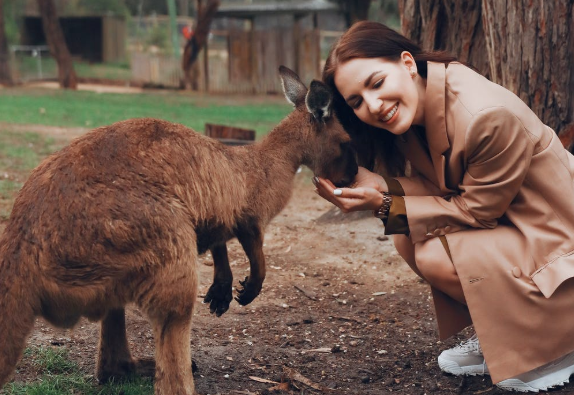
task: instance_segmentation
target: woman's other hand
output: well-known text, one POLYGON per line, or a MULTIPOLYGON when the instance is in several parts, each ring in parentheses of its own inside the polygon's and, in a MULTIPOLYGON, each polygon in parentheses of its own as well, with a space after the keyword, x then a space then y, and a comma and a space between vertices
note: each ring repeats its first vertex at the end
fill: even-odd
POLYGON ((316 192, 322 197, 341 209, 345 213, 356 211, 371 210, 376 210, 382 205, 382 192, 387 192, 388 188, 386 182, 380 175, 373 173, 360 166, 352 188, 338 188, 329 180, 316 177, 313 180, 316 187, 316 192))

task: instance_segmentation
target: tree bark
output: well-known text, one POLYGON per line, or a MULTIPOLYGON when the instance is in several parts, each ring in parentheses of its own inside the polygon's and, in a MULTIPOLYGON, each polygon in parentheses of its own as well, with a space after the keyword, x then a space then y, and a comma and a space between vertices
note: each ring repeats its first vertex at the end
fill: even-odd
POLYGON ((13 85, 13 81, 10 68, 10 61, 8 45, 5 31, 4 16, 4 7, 3 0, 0 0, 0 84, 4 85, 9 86, 13 85))
POLYGON ((574 118, 574 57, 574 27, 573 4, 571 0, 559 0, 540 2, 525 0, 502 1, 496 0, 483 0, 484 27, 490 67, 490 74, 493 81, 506 87, 519 96, 539 117, 546 124, 551 127, 560 135, 571 129, 574 118))
POLYGON ((444 50, 450 52, 462 62, 474 67, 482 74, 488 77, 490 71, 488 59, 485 55, 486 47, 482 23, 481 0, 469 0, 465 1, 449 0, 399 0, 399 10, 401 18, 401 28, 404 35, 420 45, 424 50, 444 50))
POLYGON ((77 77, 73 65, 71 56, 66 44, 61 26, 60 25, 53 0, 37 0, 42 19, 43 27, 47 42, 49 46, 51 54, 56 60, 58 67, 58 76, 60 87, 67 89, 77 89, 77 77))
POLYGON ((574 6, 572 0, 558 0, 546 2, 534 2, 530 0, 469 0, 462 2, 454 0, 398 0, 403 34, 422 45, 424 49, 442 49, 450 51, 462 61, 474 66, 479 72, 518 95, 538 116, 542 121, 556 131, 567 148, 574 149, 574 59, 574 6))
POLYGON ((196 63, 197 58, 202 48, 206 45, 210 29, 211 24, 220 5, 220 0, 207 0, 207 3, 203 4, 202 0, 197 0, 196 15, 197 15, 196 24, 193 36, 187 41, 184 50, 182 61, 182 67, 184 75, 184 79, 183 84, 186 89, 192 89, 197 90, 199 85, 198 80, 199 69, 196 63))

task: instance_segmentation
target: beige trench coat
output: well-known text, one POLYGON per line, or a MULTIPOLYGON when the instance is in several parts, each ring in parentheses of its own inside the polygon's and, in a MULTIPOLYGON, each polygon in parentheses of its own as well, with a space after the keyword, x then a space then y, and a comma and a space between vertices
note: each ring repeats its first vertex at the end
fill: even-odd
MULTIPOLYGON (((556 359, 574 350, 574 281, 568 279, 574 276, 574 157, 564 149, 553 130, 544 124, 518 97, 459 63, 444 64, 429 62, 425 106, 427 148, 412 130, 397 138, 398 148, 405 154, 417 176, 396 178, 403 190, 410 237, 414 245, 439 236, 446 236, 454 265, 460 278, 468 307, 461 305, 434 288, 433 295, 441 339, 447 338, 473 323, 494 383, 518 375, 556 359)), ((389 217, 385 232, 393 234, 393 218, 389 217)))

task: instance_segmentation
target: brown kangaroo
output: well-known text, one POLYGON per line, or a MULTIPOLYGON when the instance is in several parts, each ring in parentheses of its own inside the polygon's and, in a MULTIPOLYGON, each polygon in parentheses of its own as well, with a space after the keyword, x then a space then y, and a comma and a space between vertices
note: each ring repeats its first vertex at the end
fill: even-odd
POLYGON ((72 327, 81 316, 102 321, 96 375, 101 381, 136 371, 136 363, 130 353, 126 336, 124 306, 133 302, 148 315, 153 329, 155 344, 155 395, 195 395, 191 366, 190 337, 191 319, 198 288, 196 256, 210 249, 214 258, 214 282, 206 296, 212 311, 219 315, 226 311, 232 298, 232 276, 227 256, 226 241, 237 236, 250 261, 251 271, 237 297, 239 303, 245 305, 259 295, 265 275, 265 263, 262 250, 264 227, 285 206, 290 196, 294 176, 301 163, 308 166, 317 174, 344 186, 355 177, 357 167, 348 136, 330 110, 331 96, 327 87, 318 81, 312 81, 309 92, 293 71, 281 67, 280 72, 286 96, 296 108, 258 144, 240 147, 227 147, 184 126, 154 119, 134 119, 95 129, 46 159, 33 171, 17 197, 8 224, 0 239, 0 389, 13 373, 37 315, 60 327, 72 327))

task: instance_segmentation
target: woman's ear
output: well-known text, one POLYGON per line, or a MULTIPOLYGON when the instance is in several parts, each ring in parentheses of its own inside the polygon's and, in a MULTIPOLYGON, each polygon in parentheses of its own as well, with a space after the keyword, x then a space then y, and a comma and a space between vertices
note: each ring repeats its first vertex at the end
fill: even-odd
POLYGON ((416 71, 416 63, 411 53, 407 51, 403 51, 400 56, 403 63, 408 69, 410 69, 414 67, 416 71))

